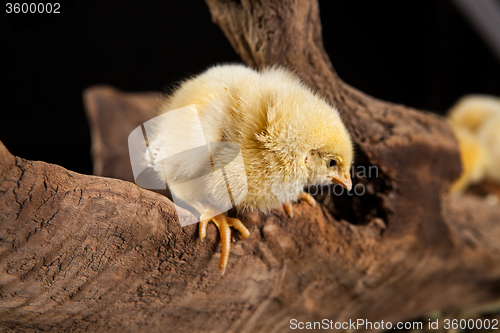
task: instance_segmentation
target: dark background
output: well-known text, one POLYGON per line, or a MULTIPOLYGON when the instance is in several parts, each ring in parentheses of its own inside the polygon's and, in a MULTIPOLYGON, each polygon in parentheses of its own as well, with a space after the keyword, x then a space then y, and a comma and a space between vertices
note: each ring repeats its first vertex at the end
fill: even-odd
MULTIPOLYGON (((62 1, 62 14, 6 14, 2 12, 0 43, 2 52, 1 75, 4 84, 1 90, 0 139, 13 154, 29 159, 51 162, 82 173, 91 174, 90 137, 81 97, 82 90, 93 84, 106 83, 127 91, 167 91, 172 84, 190 74, 195 74, 216 63, 240 61, 218 27, 213 24, 207 7, 202 0, 176 1, 86 1, 62 1)), ((460 96, 470 93, 484 93, 500 95, 500 65, 489 49, 452 4, 447 0, 391 1, 344 1, 322 0, 320 6, 325 47, 340 77, 349 84, 375 97, 443 114, 460 96)))

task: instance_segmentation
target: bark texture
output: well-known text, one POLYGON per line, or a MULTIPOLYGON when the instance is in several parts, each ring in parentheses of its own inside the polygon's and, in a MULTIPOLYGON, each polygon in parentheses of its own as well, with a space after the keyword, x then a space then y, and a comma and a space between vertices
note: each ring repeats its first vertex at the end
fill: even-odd
POLYGON ((266 1, 206 0, 214 21, 218 24, 246 63, 257 68, 271 64, 283 64, 295 71, 310 85, 339 108, 356 144, 356 166, 378 166, 378 177, 354 178, 354 184, 365 184, 367 191, 363 196, 316 196, 323 203, 314 207, 302 202, 294 205, 295 215, 290 219, 280 207, 268 214, 248 214, 241 217, 251 232, 250 238, 242 240, 234 236, 227 274, 221 279, 217 268, 220 252, 219 237, 214 226, 210 224, 205 241, 198 239, 196 224, 181 229, 171 202, 165 196, 134 186, 128 158, 127 137, 131 130, 154 115, 160 99, 156 93, 127 94, 106 86, 88 89, 84 97, 92 130, 95 176, 81 175, 47 163, 29 161, 13 156, 0 143, 0 328, 7 331, 41 330, 74 331, 195 332, 288 332, 291 318, 303 321, 366 319, 372 321, 398 321, 414 318, 433 310, 452 310, 500 298, 500 208, 474 196, 450 196, 447 189, 461 171, 456 142, 444 120, 433 115, 374 99, 343 83, 336 75, 322 45, 318 6, 315 1, 266 1))

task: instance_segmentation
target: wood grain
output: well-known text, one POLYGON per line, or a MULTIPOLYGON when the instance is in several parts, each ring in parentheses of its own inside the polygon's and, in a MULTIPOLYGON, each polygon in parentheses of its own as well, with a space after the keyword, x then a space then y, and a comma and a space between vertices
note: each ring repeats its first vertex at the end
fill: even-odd
POLYGON ((367 190, 364 196, 316 196, 322 203, 312 207, 304 201, 294 205, 294 217, 290 219, 280 207, 267 214, 247 214, 239 216, 250 231, 250 238, 243 240, 233 235, 232 250, 226 274, 221 279, 218 269, 221 242, 214 226, 210 224, 204 241, 197 237, 197 225, 180 228, 171 202, 165 196, 132 185, 126 138, 133 128, 154 115, 158 95, 126 93, 107 87, 94 87, 84 94, 92 132, 95 172, 102 177, 77 174, 55 165, 14 157, 0 144, 0 328, 6 331, 213 332, 289 332, 291 318, 303 321, 366 319, 372 321, 396 321, 413 319, 435 309, 448 311, 500 299, 500 208, 476 196, 451 196, 447 191, 461 169, 456 142, 446 122, 428 113, 374 99, 347 85, 338 78, 322 46, 321 29, 316 1, 282 0, 278 1, 206 0, 214 22, 220 26, 237 52, 248 65, 257 68, 278 63, 290 67, 308 84, 339 108, 356 144, 356 166, 378 167, 378 177, 353 179, 355 184, 363 184, 367 190))

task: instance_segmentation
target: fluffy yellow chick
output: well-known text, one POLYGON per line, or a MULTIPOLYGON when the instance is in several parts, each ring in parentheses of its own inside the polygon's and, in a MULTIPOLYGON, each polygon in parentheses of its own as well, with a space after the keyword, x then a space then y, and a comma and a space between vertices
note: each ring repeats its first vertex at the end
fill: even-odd
POLYGON ((454 125, 470 130, 473 133, 477 133, 485 122, 495 117, 500 115, 500 99, 496 97, 487 95, 468 95, 459 99, 448 112, 448 117, 454 125))
POLYGON ((468 130, 462 127, 452 124, 452 128, 458 141, 460 154, 462 165, 462 175, 452 184, 451 191, 454 192, 461 192, 466 189, 468 185, 478 182, 484 178, 488 164, 488 155, 486 150, 476 136, 468 130))
MULTIPOLYGON (((283 204, 289 215, 293 214, 289 202, 302 198, 314 205, 314 199, 303 190, 306 185, 338 183, 350 190, 351 186, 350 169, 353 158, 353 149, 350 137, 337 110, 303 84, 294 74, 280 67, 271 67, 258 72, 241 65, 219 65, 211 68, 199 75, 182 83, 170 96, 162 111, 167 112, 195 104, 201 122, 206 142, 231 142, 240 148, 244 163, 244 169, 224 175, 232 185, 232 196, 241 198, 236 206, 237 212, 258 210, 267 211, 283 204)), ((200 190, 187 185, 176 195, 200 212, 199 236, 205 238, 207 224, 211 219, 217 226, 221 234, 222 251, 219 267, 224 275, 230 248, 230 225, 239 230, 243 238, 248 237, 249 231, 239 220, 220 214, 213 217, 220 196, 226 193, 216 189, 224 187, 214 178, 204 184, 212 196, 208 198, 199 196, 200 190)), ((179 165, 178 173, 193 175, 208 167, 194 162, 190 165, 179 165)), ((177 123, 180 131, 190 134, 189 121, 177 123)), ((225 146, 217 152, 218 156, 231 155, 225 146)), ((153 140, 162 140, 160 123, 158 135, 153 140)))
POLYGON ((461 98, 449 111, 448 117, 459 142, 459 147, 461 155, 463 170, 461 177, 452 185, 452 191, 459 192, 463 191, 468 185, 487 178, 500 182, 500 98, 486 95, 468 95, 461 98))
MULTIPOLYGON (((488 154, 489 159, 489 163, 486 172, 486 177, 499 183, 500 183, 500 115, 497 115, 492 119, 485 123, 481 128, 478 134, 479 139, 485 148, 488 154)), ((500 114, 500 99, 498 105, 498 109, 500 114)))

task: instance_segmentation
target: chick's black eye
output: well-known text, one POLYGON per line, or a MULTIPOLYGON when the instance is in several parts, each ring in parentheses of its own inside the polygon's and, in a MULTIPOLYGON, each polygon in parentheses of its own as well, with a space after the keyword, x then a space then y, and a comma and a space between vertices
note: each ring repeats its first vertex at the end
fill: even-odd
POLYGON ((332 168, 336 166, 337 165, 337 161, 333 159, 331 159, 330 161, 329 159, 328 165, 331 169, 332 168))

